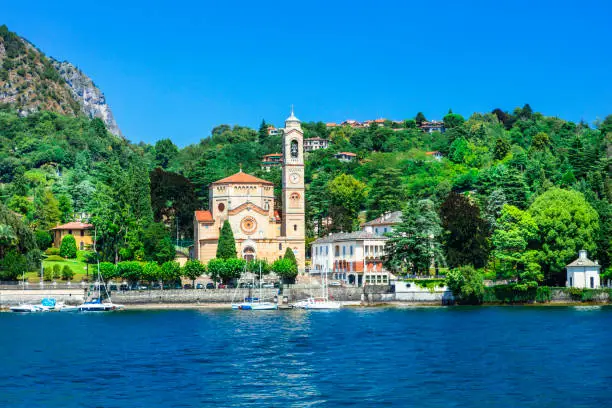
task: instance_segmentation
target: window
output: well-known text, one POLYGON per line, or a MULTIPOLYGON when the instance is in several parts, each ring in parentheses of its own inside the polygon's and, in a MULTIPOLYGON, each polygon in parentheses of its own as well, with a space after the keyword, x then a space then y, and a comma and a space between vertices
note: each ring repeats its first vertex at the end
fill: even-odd
POLYGON ((279 243, 279 250, 282 250, 282 243, 279 243))
POLYGON ((573 279, 571 276, 569 279, 569 286, 572 287, 573 285, 573 279))
POLYGON ((385 227, 383 231, 383 233, 387 233, 387 228, 385 227))
POLYGON ((82 251, 84 248, 84 243, 82 240, 80 243, 80 250, 82 251))
POLYGON ((590 277, 590 288, 593 289, 594 287, 594 277, 590 277))
POLYGON ((329 247, 325 247, 325 254, 328 255, 328 251, 329 247))
POLYGON ((336 257, 340 255, 339 251, 340 253, 340 250, 338 244, 335 248, 335 255, 336 257))
POLYGON ((294 224, 294 231, 297 231, 298 227, 297 228, 297 224, 294 224))
POLYGON ((350 254, 352 257, 353 253, 353 247, 351 244, 350 249, 350 254))
POLYGON ((225 207, 224 203, 220 203, 219 202, 218 207, 219 212, 223 212, 225 208, 225 207))
POLYGON ((375 232, 377 235, 379 231, 378 228, 375 228, 375 232))
POLYGON ((83 230, 80 231, 80 235, 81 237, 85 236, 85 231, 83 230))
POLYGON ((267 212, 269 210, 270 206, 268 201, 267 200, 264 204, 264 208, 267 212))
POLYGON ((297 140, 293 140, 292 139, 290 149, 292 159, 293 158, 298 158, 298 144, 297 140))
POLYGON ((345 256, 346 254, 346 248, 344 245, 342 248, 342 255, 345 256))
POLYGON ((72 230, 68 230, 68 234, 72 234, 72 230))

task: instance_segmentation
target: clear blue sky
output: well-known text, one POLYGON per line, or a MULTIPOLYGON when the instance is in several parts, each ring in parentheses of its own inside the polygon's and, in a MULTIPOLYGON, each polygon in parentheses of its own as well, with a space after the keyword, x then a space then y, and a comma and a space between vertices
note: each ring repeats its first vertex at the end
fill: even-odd
POLYGON ((301 120, 339 121, 349 118, 360 120, 378 117, 405 119, 422 110, 429 119, 439 119, 450 109, 465 116, 499 107, 507 111, 527 102, 537 111, 577 121, 581 119, 591 122, 612 113, 612 22, 612 6, 609 1, 407 1, 186 1, 5 1, 0 9, 0 22, 33 42, 48 55, 74 63, 90 76, 105 94, 122 131, 130 140, 152 142, 167 136, 181 146, 200 141, 216 125, 224 123, 258 127, 262 119, 280 126, 293 103, 301 120))

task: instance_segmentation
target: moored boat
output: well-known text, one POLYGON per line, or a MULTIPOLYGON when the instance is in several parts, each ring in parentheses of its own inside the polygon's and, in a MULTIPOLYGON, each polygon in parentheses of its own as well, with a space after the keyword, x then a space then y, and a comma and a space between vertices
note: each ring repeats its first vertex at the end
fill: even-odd
POLYGON ((21 305, 10 307, 11 312, 22 313, 32 313, 41 312, 43 311, 41 307, 37 305, 27 304, 21 304, 21 305))

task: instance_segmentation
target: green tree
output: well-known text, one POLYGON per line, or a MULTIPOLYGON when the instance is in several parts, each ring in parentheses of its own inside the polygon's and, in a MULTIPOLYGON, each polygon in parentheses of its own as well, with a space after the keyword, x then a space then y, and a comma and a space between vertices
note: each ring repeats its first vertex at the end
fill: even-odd
POLYGON ((495 160, 501 160, 505 158, 510 151, 511 147, 510 143, 506 140, 504 138, 498 137, 495 142, 494 153, 493 151, 493 156, 495 160))
POLYGON ((206 268, 199 260, 194 259, 188 260, 182 268, 181 273, 182 276, 192 281, 192 286, 196 287, 195 286, 195 280, 201 276, 206 273, 206 268))
POLYGON ((268 128, 270 125, 266 123, 265 119, 262 119, 262 122, 259 128, 258 134, 258 138, 260 143, 264 142, 268 136, 268 128))
POLYGON ((351 232, 354 227, 358 226, 358 215, 359 211, 365 202, 367 195, 365 184, 359 181, 350 175, 344 174, 340 174, 328 183, 328 188, 330 199, 330 205, 329 214, 333 222, 332 230, 335 232, 340 231, 351 232))
POLYGON ((174 260, 176 254, 176 250, 172 242, 164 225, 160 223, 152 223, 143 231, 142 238, 142 245, 144 252, 145 260, 152 261, 159 263, 163 263, 169 261, 174 260))
MULTIPOLYGON (((174 261, 169 261, 162 264, 161 269, 161 279, 164 284, 166 283, 175 282, 180 280, 181 272, 181 268, 178 262, 174 261)), ((162 287, 163 290, 163 284, 162 287)))
POLYGON ((72 204, 72 199, 66 194, 62 194, 58 196, 58 206, 60 213, 60 221, 63 223, 67 223, 73 219, 74 210, 72 204))
POLYGON ((109 281, 120 276, 120 273, 116 265, 112 263, 108 262, 101 262, 99 265, 100 269, 100 273, 102 277, 105 281, 109 281))
POLYGON ((162 271, 160 266, 155 262, 148 262, 143 265, 142 274, 142 279, 148 281, 151 285, 153 282, 161 280, 162 275, 162 271))
POLYGON ((237 257, 237 253, 235 241, 231 226, 228 220, 225 220, 221 230, 216 253, 216 258, 223 259, 231 259, 237 257))
POLYGON ((171 161, 176 158, 179 152, 177 146, 169 139, 163 139, 155 142, 155 161, 157 165, 164 169, 168 168, 171 161))
MULTIPOLYGON (((34 233, 37 245, 40 250, 45 250, 49 248, 53 242, 53 238, 51 234, 49 232, 40 230, 36 230, 34 233)), ((1 237, 0 239, 1 242, 1 237)), ((1 236, 1 232, 0 235, 1 236)))
POLYGON ((61 275, 61 269, 60 265, 56 263, 56 264, 53 265, 52 272, 52 279, 59 279, 61 275))
POLYGON ((0 224, 0 258, 3 258, 5 251, 13 246, 17 243, 18 239, 13 229, 10 225, 0 224))
POLYGON ((246 265, 246 261, 244 259, 233 258, 225 260, 225 267, 223 270, 224 274, 221 277, 224 283, 229 283, 230 280, 235 279, 239 279, 245 270, 246 265))
POLYGON ((16 280, 18 276, 22 274, 27 271, 27 261, 25 256, 19 253, 14 249, 9 249, 3 256, 0 260, 0 280, 7 281, 16 280))
POLYGON ((421 126, 423 122, 426 122, 427 120, 425 116, 422 112, 418 112, 415 117, 415 121, 418 126, 421 126))
POLYGON ((293 283, 298 273, 297 266, 289 259, 282 258, 277 260, 272 264, 271 269, 286 283, 293 283))
POLYGON ((445 129, 451 129, 462 125, 465 121, 465 120, 462 115, 452 113, 450 110, 448 114, 444 116, 443 120, 445 129))
POLYGON ((207 270, 209 275, 214 282, 217 282, 221 280, 221 277, 226 275, 225 268, 226 270, 226 260, 224 259, 214 258, 209 261, 207 265, 207 270))
POLYGON ((61 272, 62 279, 68 281, 72 280, 75 274, 71 267, 67 265, 64 265, 62 269, 62 274, 61 272))
POLYGON ((401 210, 404 202, 404 192, 402 188, 401 174, 399 170, 386 167, 376 172, 373 176, 374 181, 369 196, 368 209, 366 219, 371 220, 378 217, 384 213, 401 210))
POLYGON ((488 257, 487 224, 481 217, 478 205, 470 200, 466 195, 451 192, 440 208, 440 217, 445 234, 444 239, 444 246, 447 264, 451 267, 470 265, 478 268, 485 265, 488 257))
POLYGON ((131 283, 134 283, 142 279, 143 271, 142 265, 138 262, 132 261, 124 261, 116 264, 117 274, 122 278, 126 280, 131 283))
POLYGON ((446 274, 446 284, 453 294, 458 303, 463 304, 473 304, 471 305, 481 304, 483 300, 485 291, 483 279, 484 279, 483 275, 470 266, 465 266, 460 268, 451 270, 446 274))
POLYGON ((534 261, 537 257, 537 253, 532 248, 538 237, 538 226, 528 212, 521 210, 514 206, 508 205, 504 205, 501 215, 497 223, 497 227, 492 236, 492 241, 494 249, 494 257, 501 261, 502 266, 503 278, 514 278, 522 284, 526 284, 530 286, 535 286, 543 277, 540 272, 540 266, 534 261))
POLYGON ((297 269, 298 265, 297 260, 293 251, 291 248, 287 247, 283 258, 291 261, 296 267, 297 269))
POLYGON ((50 190, 46 189, 38 194, 35 200, 35 218, 38 222, 39 229, 45 230, 49 230, 58 225, 61 215, 58 201, 50 190))
POLYGON ((77 248, 75 239, 72 235, 68 234, 62 238, 62 241, 60 247, 60 255, 65 258, 69 258, 72 259, 76 258, 77 254, 77 248))
POLYGON ((431 265, 444 263, 444 258, 440 246, 442 231, 438 215, 431 200, 419 200, 410 202, 403 212, 401 223, 396 226, 390 234, 385 246, 385 254, 384 262, 386 267, 392 270, 402 271, 410 269, 415 274, 427 274, 431 265))
POLYGON ((551 188, 535 200, 528 210, 539 230, 538 261, 542 266, 548 284, 563 284, 566 278, 561 273, 564 267, 577 256, 579 250, 584 249, 591 252, 597 248, 595 242, 599 229, 598 214, 585 199, 583 194, 575 191, 570 191, 557 188, 551 188))

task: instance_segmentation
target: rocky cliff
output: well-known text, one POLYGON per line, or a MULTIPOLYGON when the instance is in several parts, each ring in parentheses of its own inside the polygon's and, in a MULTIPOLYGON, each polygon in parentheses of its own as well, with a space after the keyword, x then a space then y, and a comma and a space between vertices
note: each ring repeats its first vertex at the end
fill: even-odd
POLYGON ((32 44, 10 31, 3 24, 0 28, 0 103, 13 105, 23 115, 39 110, 50 110, 66 115, 85 115, 91 118, 97 117, 103 120, 108 130, 119 137, 121 132, 106 101, 104 95, 88 76, 68 62, 60 62, 46 56, 32 44))

